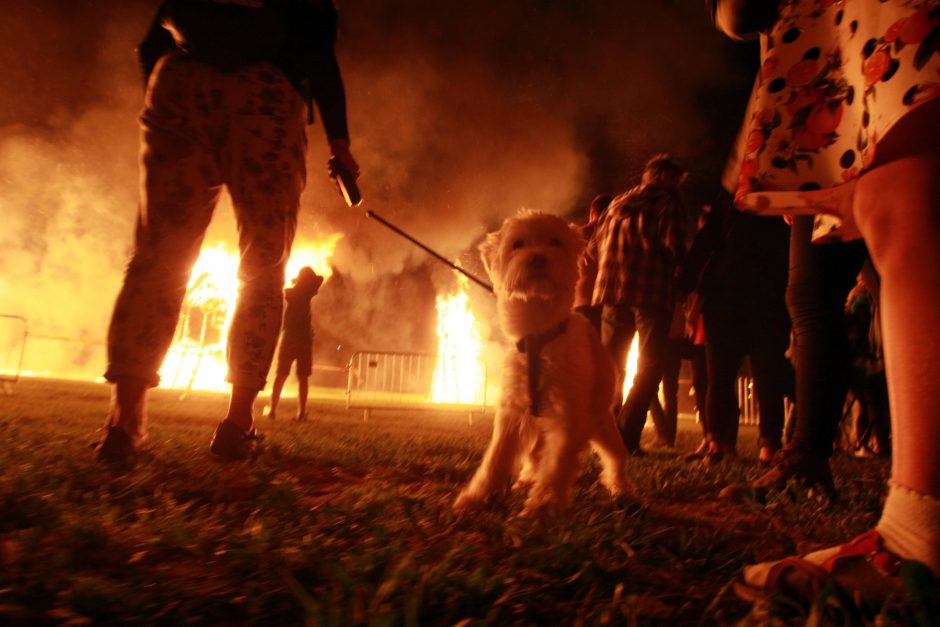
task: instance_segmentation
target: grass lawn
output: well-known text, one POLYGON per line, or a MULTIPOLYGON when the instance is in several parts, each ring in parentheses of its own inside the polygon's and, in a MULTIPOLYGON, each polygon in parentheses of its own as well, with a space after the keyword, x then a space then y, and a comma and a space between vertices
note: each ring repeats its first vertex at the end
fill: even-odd
MULTIPOLYGON (((710 468, 681 461, 675 451, 653 450, 648 458, 629 461, 629 472, 640 488, 638 497, 614 501, 596 484, 597 463, 587 461, 570 514, 543 524, 517 519, 521 498, 479 514, 456 519, 450 508, 458 489, 471 475, 489 438, 491 417, 468 423, 466 415, 394 410, 374 412, 368 420, 334 402, 313 403, 310 423, 257 419, 266 437, 264 453, 253 463, 220 464, 207 453, 208 438, 227 405, 224 396, 157 391, 152 395, 150 453, 130 475, 114 476, 94 461, 91 446, 98 437, 110 391, 105 385, 24 379, 0 403, 0 625, 83 624, 445 625, 510 624, 712 625, 745 622, 802 623, 807 617, 785 603, 754 609, 736 599, 729 587, 745 563, 788 555, 808 544, 841 542, 873 526, 884 495, 887 462, 840 455, 833 460, 842 497, 836 505, 779 495, 764 505, 718 501, 720 488, 757 475, 755 429, 743 427, 738 446, 743 458, 710 468)), ((686 421, 680 432, 679 451, 692 450, 700 437, 698 426, 686 421)), ((288 398, 280 414, 290 416, 295 408, 288 398)))

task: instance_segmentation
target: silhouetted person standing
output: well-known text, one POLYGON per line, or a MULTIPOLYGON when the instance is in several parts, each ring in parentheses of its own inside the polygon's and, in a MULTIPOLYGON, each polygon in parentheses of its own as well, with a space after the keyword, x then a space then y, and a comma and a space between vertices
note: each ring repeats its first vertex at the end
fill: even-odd
POLYGON ((601 339, 619 370, 622 387, 626 356, 635 333, 639 334, 639 357, 636 378, 618 416, 618 425, 628 451, 635 456, 641 454, 640 440, 650 402, 657 391, 663 368, 663 362, 675 300, 675 272, 684 247, 682 209, 678 189, 685 177, 685 171, 666 154, 651 157, 645 167, 641 184, 613 200, 586 253, 597 258, 598 270, 592 305, 602 305, 601 339))
POLYGON ((106 437, 97 450, 99 459, 123 468, 133 464, 138 446, 145 437, 146 390, 159 384, 159 369, 171 342, 190 273, 223 186, 229 189, 240 234, 239 296, 228 339, 228 380, 233 386, 228 412, 216 431, 209 449, 223 459, 249 458, 256 444, 251 406, 266 382, 281 324, 284 271, 294 237, 301 193, 305 184, 305 122, 315 101, 331 148, 330 170, 335 174, 338 165, 357 175, 359 169, 349 150, 344 87, 333 49, 338 16, 331 2, 324 0, 221 2, 206 0, 165 0, 138 51, 147 88, 141 118, 141 197, 133 252, 114 311, 109 332, 107 380, 115 384, 106 437))
POLYGON ((793 372, 786 355, 790 339, 790 320, 785 303, 790 229, 780 217, 763 217, 735 210, 729 194, 722 202, 715 203, 691 248, 680 276, 680 285, 686 290, 696 289, 701 297, 704 322, 708 378, 704 417, 709 447, 700 452, 709 464, 735 454, 740 414, 736 383, 745 355, 749 358, 759 404, 759 457, 766 464, 781 447, 784 419, 784 394, 792 388, 793 372))
MULTIPOLYGON (((574 310, 587 317, 596 330, 600 332, 601 311, 602 307, 592 305, 593 291, 597 273, 597 258, 588 254, 582 254, 579 260, 579 276, 575 291, 574 310)), ((579 227, 579 233, 588 247, 604 214, 612 201, 612 196, 601 194, 592 199, 589 209, 589 221, 579 227)))
POLYGON ((292 285, 284 290, 285 305, 281 339, 277 357, 277 364, 268 415, 271 419, 275 419, 282 390, 294 363, 298 384, 298 405, 296 419, 303 422, 307 416, 308 384, 312 369, 313 332, 311 314, 311 302, 325 280, 309 267, 304 267, 299 272, 292 285))

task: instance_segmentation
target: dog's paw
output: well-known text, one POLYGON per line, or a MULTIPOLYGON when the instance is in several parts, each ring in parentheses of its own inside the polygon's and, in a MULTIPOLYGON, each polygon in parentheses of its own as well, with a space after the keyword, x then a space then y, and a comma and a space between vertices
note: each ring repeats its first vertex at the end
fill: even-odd
POLYGON ((522 518, 539 519, 553 518, 562 514, 570 507, 570 498, 566 498, 565 494, 560 494, 536 489, 531 492, 525 502, 524 507, 520 515, 522 518))
POLYGON ((612 497, 618 497, 627 494, 631 494, 635 492, 637 488, 636 484, 632 480, 625 476, 617 476, 619 477, 609 478, 604 477, 602 481, 603 485, 607 488, 612 497))
POLYGON ((511 491, 519 493, 525 493, 529 491, 534 483, 534 479, 525 479, 521 477, 512 485, 511 491))
POLYGON ((541 522, 546 522, 562 518, 568 508, 556 502, 550 501, 536 504, 526 504, 519 516, 521 518, 541 522))
POLYGON ((463 490, 454 501, 453 508, 455 511, 460 513, 483 508, 484 500, 478 496, 470 493, 466 490, 463 490))

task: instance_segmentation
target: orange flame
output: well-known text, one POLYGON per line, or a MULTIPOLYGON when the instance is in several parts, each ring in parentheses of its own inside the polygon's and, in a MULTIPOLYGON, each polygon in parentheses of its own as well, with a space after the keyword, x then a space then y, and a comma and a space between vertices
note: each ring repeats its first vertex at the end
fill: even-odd
POLYGON ((637 373, 638 367, 639 349, 638 345, 639 341, 639 334, 635 333, 630 346, 625 366, 625 377, 622 390, 622 398, 625 399, 632 388, 637 373))
POLYGON ((439 343, 435 370, 432 380, 430 400, 435 403, 484 405, 485 401, 486 371, 483 359, 483 344, 467 291, 468 282, 462 275, 458 275, 458 293, 447 296, 437 295, 436 306, 438 315, 437 334, 439 343))

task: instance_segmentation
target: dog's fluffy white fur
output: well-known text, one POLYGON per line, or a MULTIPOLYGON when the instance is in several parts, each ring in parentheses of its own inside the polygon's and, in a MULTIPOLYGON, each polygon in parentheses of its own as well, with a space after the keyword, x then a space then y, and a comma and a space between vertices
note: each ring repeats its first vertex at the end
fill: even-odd
POLYGON ((511 343, 564 327, 562 334, 546 342, 540 352, 539 413, 532 415, 527 364, 529 356, 512 347, 507 350, 503 366, 501 396, 496 413, 491 442, 476 473, 456 499, 455 509, 462 510, 479 506, 517 481, 516 485, 530 488, 522 516, 532 516, 568 507, 580 468, 582 454, 589 446, 599 454, 602 466, 601 481, 614 495, 622 492, 630 485, 623 471, 627 454, 611 411, 615 378, 613 363, 601 344, 597 332, 583 316, 572 312, 578 260, 584 245, 574 227, 558 217, 528 210, 506 220, 498 232, 490 233, 480 247, 484 265, 494 285, 501 329, 511 343))

